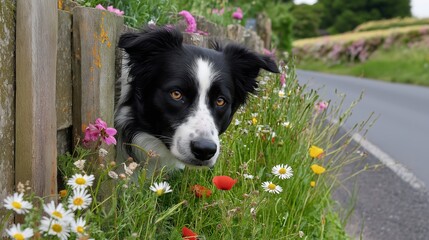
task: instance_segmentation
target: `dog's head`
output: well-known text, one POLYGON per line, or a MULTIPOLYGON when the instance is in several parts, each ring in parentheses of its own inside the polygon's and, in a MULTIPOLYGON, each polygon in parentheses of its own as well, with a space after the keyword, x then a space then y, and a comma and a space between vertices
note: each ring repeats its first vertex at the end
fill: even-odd
MULTIPOLYGON (((183 44, 183 36, 178 30, 165 28, 143 30, 139 33, 125 33, 120 37, 119 45, 128 55, 129 78, 126 92, 122 91, 120 107, 126 107, 129 121, 124 125, 126 129, 122 131, 124 142, 131 142, 135 135, 142 132, 152 135, 162 141, 175 158, 188 165, 199 166, 213 166, 219 154, 219 135, 226 130, 239 106, 244 104, 249 93, 254 93, 258 85, 256 79, 261 68, 273 72, 278 72, 278 68, 272 59, 252 52, 241 46, 233 44, 229 44, 223 48, 207 49, 183 44)), ((125 122, 123 115, 119 121, 125 122)))

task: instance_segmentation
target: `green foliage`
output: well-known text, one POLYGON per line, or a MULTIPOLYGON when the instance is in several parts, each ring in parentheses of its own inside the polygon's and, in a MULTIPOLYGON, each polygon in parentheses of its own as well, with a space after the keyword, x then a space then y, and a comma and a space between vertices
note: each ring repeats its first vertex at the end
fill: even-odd
POLYGON ((314 37, 319 35, 319 28, 321 20, 322 12, 322 8, 318 5, 313 5, 302 4, 298 5, 292 6, 291 13, 294 19, 293 24, 293 35, 294 39, 314 37))
POLYGON ((270 18, 271 18, 273 35, 272 37, 274 45, 283 50, 291 51, 292 47, 292 34, 293 18, 290 12, 292 5, 287 3, 275 2, 274 1, 266 4, 265 7, 265 11, 270 18))
POLYGON ((127 0, 77 0, 81 5, 89 7, 94 7, 99 4, 100 4, 106 7, 111 5, 125 12, 124 17, 125 23, 129 26, 139 28, 147 23, 152 20, 153 21, 160 25, 168 24, 177 21, 177 7, 176 0, 135 0, 131 1, 127 0))
POLYGON ((389 0, 370 0, 372 1, 360 0, 351 1, 343 0, 319 0, 318 2, 324 9, 324 13, 320 27, 323 29, 327 29, 330 33, 337 33, 349 31, 353 29, 358 25, 371 20, 386 19, 397 17, 406 17, 411 15, 410 0, 398 0, 393 3, 389 0))
POLYGON ((364 63, 344 64, 339 64, 333 65, 319 60, 311 59, 304 59, 300 61, 298 67, 304 69, 331 73, 349 75, 377 79, 385 81, 420 85, 425 86, 429 86, 429 50, 425 47, 422 46, 409 48, 408 46, 403 45, 387 49, 381 49, 377 51, 364 63))

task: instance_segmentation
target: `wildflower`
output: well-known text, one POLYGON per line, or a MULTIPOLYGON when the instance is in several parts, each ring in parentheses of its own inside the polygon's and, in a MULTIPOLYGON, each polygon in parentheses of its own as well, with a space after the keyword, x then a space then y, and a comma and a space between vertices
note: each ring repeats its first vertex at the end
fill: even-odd
POLYGON ((47 204, 43 204, 43 208, 44 210, 50 217, 59 221, 68 223, 72 221, 74 216, 73 212, 72 212, 69 210, 65 210, 61 202, 56 207, 54 201, 51 201, 51 202, 47 204))
POLYGON ((319 158, 323 157, 324 150, 323 149, 313 145, 309 148, 309 153, 310 157, 315 158, 319 158))
POLYGON ((61 240, 65 240, 68 239, 70 230, 67 224, 63 222, 55 220, 56 219, 50 219, 46 217, 43 217, 41 221, 40 230, 50 235, 54 235, 61 239, 61 240))
POLYGON ((78 160, 73 163, 78 169, 82 171, 84 167, 84 165, 86 161, 87 160, 80 159, 82 160, 78 160))
POLYGON ((101 138, 107 145, 111 145, 112 144, 116 145, 116 140, 113 136, 117 133, 117 130, 114 128, 109 128, 107 127, 107 123, 102 120, 103 119, 98 118, 96 121, 95 126, 99 129, 101 138))
POLYGON ((78 210, 85 209, 91 204, 92 199, 90 195, 88 193, 86 189, 78 188, 73 190, 73 194, 68 200, 70 210, 71 209, 74 211, 78 210))
POLYGON ((33 207, 31 203, 27 201, 23 200, 24 193, 14 193, 14 195, 13 196, 9 196, 4 199, 4 207, 7 209, 12 210, 19 214, 24 214, 28 212, 28 210, 32 208, 33 207))
POLYGON ((286 122, 282 122, 281 125, 284 127, 289 128, 290 126, 290 122, 288 121, 284 121, 286 122))
POLYGON ((183 239, 192 240, 197 240, 197 236, 199 235, 188 228, 187 227, 183 227, 182 230, 182 235, 183 239))
POLYGON ((19 182, 17 185, 17 192, 21 193, 25 193, 25 185, 23 183, 19 182))
POLYGON ((180 12, 179 11, 179 15, 183 16, 184 17, 187 24, 187 29, 185 31, 189 33, 193 33, 196 32, 197 28, 197 24, 195 19, 189 11, 184 10, 180 12))
POLYGON ((114 6, 108 6, 107 9, 105 8, 100 4, 99 4, 94 8, 102 10, 106 10, 110 12, 114 13, 119 16, 123 16, 124 15, 124 11, 122 11, 113 7, 114 6))
POLYGON ((66 197, 68 193, 67 190, 64 189, 59 191, 59 195, 61 198, 65 198, 66 197))
POLYGON ((220 9, 221 10, 217 9, 212 9, 212 14, 218 15, 221 16, 224 14, 224 8, 220 9))
POLYGON ((300 238, 303 238, 305 234, 304 233, 303 231, 299 231, 298 234, 300 238))
POLYGON ((124 162, 123 164, 125 173, 129 176, 131 176, 133 173, 133 169, 132 171, 129 167, 128 168, 124 162))
POLYGON ((286 84, 286 74, 285 73, 281 73, 280 78, 280 82, 282 89, 286 84))
POLYGON ((81 217, 80 217, 77 219, 72 221, 71 224, 71 231, 77 233, 79 236, 84 234, 86 225, 86 221, 81 217))
POLYGON ((102 148, 100 148, 98 152, 99 156, 100 157, 104 158, 105 157, 108 155, 108 151, 106 149, 102 148))
POLYGON ((131 162, 128 167, 131 171, 135 171, 136 168, 140 166, 140 165, 135 162, 131 162))
POLYGON ((191 187, 192 191, 198 199, 204 196, 209 198, 212 193, 210 189, 201 185, 197 185, 197 184, 191 187))
POLYGON ((237 125, 235 126, 242 124, 240 123, 242 122, 237 119, 235 119, 235 121, 234 125, 237 125))
POLYGON ((215 176, 212 181, 217 188, 221 190, 229 190, 234 186, 237 181, 236 179, 232 179, 231 177, 227 176, 215 176))
POLYGON ((113 7, 114 6, 108 6, 107 9, 108 11, 114 13, 119 16, 123 16, 124 15, 124 11, 122 11, 113 7))
POLYGON ((243 177, 246 179, 254 179, 254 176, 250 174, 243 174, 243 177))
POLYGON ((323 112, 326 108, 327 110, 328 104, 329 106, 328 102, 324 101, 321 101, 315 104, 315 110, 320 113, 321 112, 323 112))
POLYGON ((275 193, 277 194, 283 191, 282 187, 275 184, 271 182, 267 182, 269 181, 262 183, 262 188, 263 186, 264 190, 270 193, 275 193))
POLYGON ((89 186, 92 186, 94 179, 94 175, 89 175, 75 174, 68 180, 67 184, 71 186, 73 189, 80 188, 85 188, 89 186))
POLYGON ((21 226, 18 222, 18 224, 13 224, 11 228, 10 229, 6 229, 6 233, 13 239, 18 240, 22 240, 31 238, 34 235, 33 230, 34 229, 28 228, 27 228, 23 230, 22 231, 21 226))
POLYGON ((311 181, 310 184, 311 187, 315 187, 316 186, 316 182, 315 181, 311 181))
POLYGON ((237 20, 242 20, 243 16, 243 12, 242 12, 241 8, 237 8, 237 10, 232 14, 232 18, 236 19, 237 20))
POLYGON ((253 117, 252 120, 252 124, 255 125, 259 122, 258 121, 256 117, 253 117))
POLYGON ((118 177, 119 177, 117 173, 113 171, 109 171, 108 174, 108 176, 112 178, 113 179, 118 179, 118 177))
POLYGON ((311 165, 311 168, 314 173, 319 175, 325 172, 326 170, 325 168, 319 165, 315 164, 311 165))
POLYGON ((272 173, 277 176, 281 179, 288 179, 292 177, 293 175, 293 171, 291 167, 286 164, 287 165, 279 164, 281 165, 277 165, 272 168, 272 173))
POLYGON ((166 193, 172 192, 172 189, 170 187, 169 183, 168 183, 164 181, 164 182, 159 183, 155 183, 150 187, 150 191, 151 190, 157 194, 159 196, 160 196, 166 193))

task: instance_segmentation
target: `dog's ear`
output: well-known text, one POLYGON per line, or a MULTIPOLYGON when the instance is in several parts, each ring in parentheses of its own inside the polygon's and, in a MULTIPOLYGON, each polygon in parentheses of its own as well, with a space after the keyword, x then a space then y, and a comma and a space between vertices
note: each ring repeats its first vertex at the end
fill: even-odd
POLYGON ((179 30, 172 27, 162 27, 158 28, 154 27, 147 27, 140 32, 136 33, 126 33, 122 34, 119 40, 118 47, 123 48, 128 55, 131 61, 136 60, 141 60, 148 59, 161 53, 166 52, 173 49, 181 48, 182 46, 183 38, 182 34, 179 30))
POLYGON ((256 89, 258 86, 256 79, 259 74, 261 68, 274 73, 279 73, 279 70, 274 60, 267 56, 261 55, 250 51, 244 47, 239 45, 234 44, 230 44, 225 47, 221 50, 225 55, 227 61, 230 66, 230 71, 234 82, 235 88, 235 97, 236 99, 233 105, 234 112, 240 105, 244 104, 246 100, 249 93, 255 93, 256 89))

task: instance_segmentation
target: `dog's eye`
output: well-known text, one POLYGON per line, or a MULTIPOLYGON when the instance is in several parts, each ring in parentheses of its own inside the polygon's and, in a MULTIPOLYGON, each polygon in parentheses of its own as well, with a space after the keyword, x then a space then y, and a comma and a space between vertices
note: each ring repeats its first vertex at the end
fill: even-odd
POLYGON ((176 90, 170 92, 170 96, 175 100, 177 101, 182 99, 182 93, 180 91, 176 90))
POLYGON ((219 97, 218 99, 217 97, 216 104, 217 106, 221 107, 225 105, 226 103, 225 99, 221 97, 219 97))

